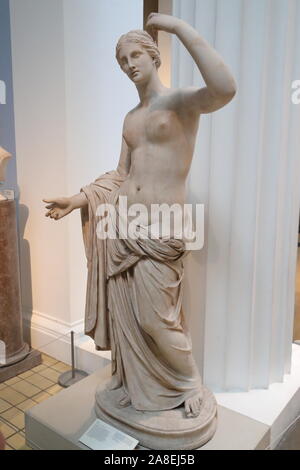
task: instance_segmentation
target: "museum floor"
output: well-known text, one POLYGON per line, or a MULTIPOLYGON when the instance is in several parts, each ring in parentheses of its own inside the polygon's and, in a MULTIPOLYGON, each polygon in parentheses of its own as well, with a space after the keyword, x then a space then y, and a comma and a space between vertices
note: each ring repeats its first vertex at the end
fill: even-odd
POLYGON ((5 450, 31 450, 25 443, 24 426, 25 428, 24 415, 25 411, 35 405, 58 393, 62 389, 57 383, 58 377, 65 371, 70 369, 70 366, 42 353, 42 364, 12 379, 0 384, 0 430, 4 436, 7 444, 5 450))

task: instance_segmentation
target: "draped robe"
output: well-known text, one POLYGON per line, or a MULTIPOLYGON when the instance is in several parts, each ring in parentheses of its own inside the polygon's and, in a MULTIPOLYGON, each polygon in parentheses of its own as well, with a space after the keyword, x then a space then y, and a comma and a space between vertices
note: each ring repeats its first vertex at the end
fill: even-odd
POLYGON ((93 183, 81 189, 88 199, 88 205, 81 210, 83 234, 88 266, 85 325, 85 332, 94 339, 97 349, 112 351, 112 373, 119 384, 129 396, 132 404, 136 410, 152 411, 172 409, 184 403, 186 399, 198 393, 202 387, 201 380, 195 365, 193 374, 179 373, 170 363, 158 346, 156 339, 157 332, 163 337, 168 345, 175 350, 181 360, 193 361, 191 341, 182 310, 183 257, 186 253, 184 241, 177 239, 128 238, 102 239, 97 238, 97 209, 100 204, 112 203, 118 213, 118 191, 125 178, 114 170, 101 176, 93 183), (179 334, 183 347, 175 344, 179 334))

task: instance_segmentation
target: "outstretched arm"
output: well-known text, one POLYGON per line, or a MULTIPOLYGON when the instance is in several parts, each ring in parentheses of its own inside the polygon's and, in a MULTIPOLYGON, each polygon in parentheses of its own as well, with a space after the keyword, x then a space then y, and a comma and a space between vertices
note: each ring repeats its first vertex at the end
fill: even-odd
POLYGON ((236 84, 228 66, 226 65, 221 57, 213 47, 209 45, 207 41, 199 35, 195 29, 182 20, 169 15, 150 13, 146 26, 149 30, 153 29, 160 30, 176 34, 193 58, 206 84, 205 88, 191 88, 185 91, 185 98, 187 106, 191 106, 200 113, 206 113, 214 111, 227 104, 234 96, 236 92, 236 84))
POLYGON ((51 199, 43 199, 43 202, 47 203, 46 209, 49 211, 44 216, 49 217, 55 220, 58 220, 64 217, 73 211, 73 210, 81 208, 87 205, 88 201, 84 192, 80 193, 70 197, 63 197, 51 199))
MULTIPOLYGON (((58 220, 64 217, 73 211, 73 210, 78 209, 85 207, 88 203, 87 197, 83 191, 78 194, 74 195, 70 197, 63 197, 51 199, 43 199, 43 202, 47 203, 46 209, 49 211, 44 215, 53 219, 58 220)), ((130 168, 130 151, 123 136, 122 145, 120 158, 117 170, 122 176, 127 176, 129 172, 130 168)))

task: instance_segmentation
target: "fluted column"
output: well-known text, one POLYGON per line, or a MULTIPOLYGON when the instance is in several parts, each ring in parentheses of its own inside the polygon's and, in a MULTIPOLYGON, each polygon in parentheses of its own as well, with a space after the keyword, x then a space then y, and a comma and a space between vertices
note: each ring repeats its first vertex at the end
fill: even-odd
MULTIPOLYGON (((269 383, 282 381, 285 373, 289 373, 294 313, 295 280, 300 179, 300 110, 291 101, 291 82, 300 77, 300 55, 296 48, 300 43, 300 2, 295 0, 173 0, 173 14, 189 22, 216 48, 231 67, 238 84, 238 94, 230 105, 212 115, 202 116, 199 135, 189 181, 189 201, 204 203, 206 208, 205 248, 199 253, 193 253, 187 263, 185 308, 190 311, 195 351, 203 372, 205 383, 215 390, 244 390, 268 387, 269 383)), ((204 85, 189 55, 175 37, 173 44, 173 86, 204 85)))

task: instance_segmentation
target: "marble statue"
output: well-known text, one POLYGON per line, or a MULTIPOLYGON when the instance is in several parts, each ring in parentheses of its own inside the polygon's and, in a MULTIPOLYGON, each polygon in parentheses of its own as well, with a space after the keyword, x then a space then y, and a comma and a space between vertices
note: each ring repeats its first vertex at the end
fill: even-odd
MULTIPOLYGON (((6 169, 8 161, 12 158, 11 154, 5 150, 5 149, 0 146, 0 190, 1 188, 1 182, 2 184, 5 180, 6 176, 6 169)), ((7 199, 2 195, 0 194, 0 201, 7 199)))
MULTIPOLYGON (((135 85, 139 96, 139 104, 124 117, 121 154, 117 169, 101 176, 74 196, 43 200, 48 204, 46 216, 58 220, 77 208, 81 209, 83 232, 88 263, 88 280, 86 306, 86 333, 93 337, 98 349, 112 349, 112 379, 105 389, 100 388, 96 396, 98 417, 105 416, 105 408, 112 406, 109 421, 125 430, 135 429, 143 444, 157 448, 195 448, 211 438, 216 428, 216 406, 213 396, 203 385, 192 352, 191 340, 182 309, 183 257, 186 253, 184 240, 173 237, 122 239, 118 237, 100 241, 96 235, 97 221, 97 207, 102 203, 111 203, 118 213, 120 196, 127 196, 128 205, 141 204, 148 209, 153 204, 178 204, 182 206, 185 202, 185 184, 193 156, 200 115, 218 110, 231 101, 236 92, 236 85, 230 70, 216 51, 187 23, 172 16, 152 13, 148 18, 146 31, 134 30, 122 36, 117 43, 116 57, 121 69, 135 85), (158 29, 176 35, 189 52, 206 84, 203 88, 168 89, 161 82, 157 73, 161 63, 158 47, 151 37, 158 29), (169 440, 161 444, 165 435, 169 440), (114 407, 119 409, 117 413, 112 412, 114 407), (186 440, 180 437, 186 433, 186 440), (154 428, 149 432, 152 423, 154 428)), ((142 220, 141 226, 146 227, 154 221, 142 220)))

